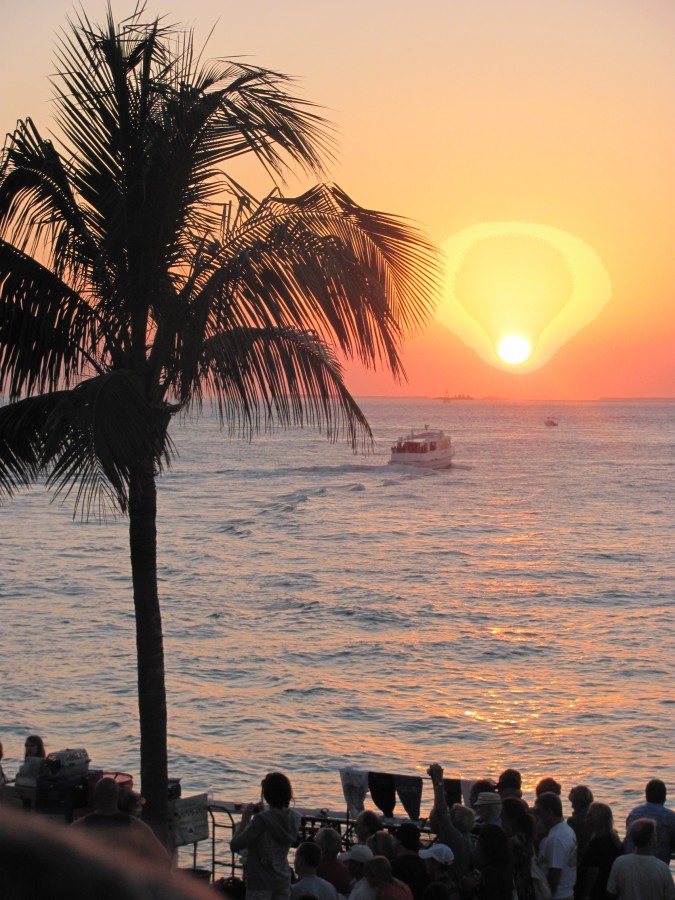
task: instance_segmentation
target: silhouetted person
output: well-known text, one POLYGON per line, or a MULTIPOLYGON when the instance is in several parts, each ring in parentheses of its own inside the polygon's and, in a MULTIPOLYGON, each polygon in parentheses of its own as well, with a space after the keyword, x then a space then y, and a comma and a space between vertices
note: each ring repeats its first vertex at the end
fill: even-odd
POLYGON ((593 794, 589 787, 585 785, 577 785, 570 790, 568 797, 570 803, 572 807, 572 815, 567 818, 567 823, 573 830, 577 837, 579 859, 580 859, 588 844, 590 836, 590 829, 587 820, 587 815, 590 805, 594 799, 593 794))
POLYGON ((390 860, 383 856, 374 856, 364 864, 364 875, 369 884, 377 893, 378 900, 412 900, 412 894, 408 885, 393 877, 390 860))
POLYGON ((338 858, 341 848, 341 834, 332 827, 321 827, 316 834, 315 841, 321 852, 321 858, 317 870, 317 875, 331 883, 339 893, 345 896, 349 893, 352 877, 346 864, 338 858))
POLYGON ((668 865, 675 850, 675 812, 665 807, 667 792, 665 783, 659 779, 651 779, 645 787, 645 794, 646 802, 634 808, 629 814, 626 820, 626 832, 625 849, 630 852, 634 847, 630 836, 630 829, 633 822, 641 818, 647 818, 656 822, 656 845, 655 856, 668 865))
POLYGON ((83 829, 57 827, 40 816, 0 806, 0 896, 5 900, 208 900, 214 898, 211 889, 196 883, 194 879, 147 862, 118 845, 112 853, 110 847, 92 837, 83 829))
POLYGON ((656 827, 651 819, 637 819, 632 824, 629 832, 631 843, 635 848, 634 852, 619 857, 613 862, 607 885, 607 896, 621 900, 641 900, 646 897, 650 900, 675 900, 675 885, 668 865, 654 855, 656 844, 656 827))
POLYGON ((230 843, 230 848, 235 852, 247 850, 246 860, 244 868, 247 896, 253 896, 259 900, 287 900, 290 894, 291 872, 288 862, 288 852, 297 837, 301 821, 300 813, 289 808, 293 795, 290 780, 283 773, 274 772, 266 775, 262 782, 262 795, 269 808, 263 810, 260 804, 250 804, 244 809, 241 820, 230 843))
POLYGON ((534 808, 536 817, 543 828, 545 835, 539 846, 537 860, 547 877, 553 900, 572 900, 576 878, 577 856, 576 835, 563 819, 561 799, 556 793, 546 792, 537 797, 534 808))
POLYGON ((118 805, 119 795, 119 785, 113 778, 102 778, 96 784, 93 797, 95 808, 93 812, 73 822, 70 829, 86 832, 96 839, 116 847, 120 846, 146 860, 169 868, 171 863, 169 855, 150 828, 136 817, 120 810, 118 805))
POLYGON ((303 897, 311 896, 319 900, 338 900, 338 893, 335 887, 329 882, 317 875, 317 868, 321 859, 321 851, 317 844, 312 842, 302 842, 297 849, 294 860, 294 867, 298 879, 291 887, 291 900, 299 900, 303 897))
POLYGON ((368 838, 377 832, 383 830, 383 825, 380 816, 372 810, 364 810, 357 816, 354 827, 359 842, 365 844, 368 838))
POLYGON ((398 828, 395 835, 397 851, 396 856, 392 863, 392 875, 409 886, 415 900, 420 900, 428 883, 428 876, 425 862, 419 857, 420 841, 420 831, 413 822, 404 822, 398 828))

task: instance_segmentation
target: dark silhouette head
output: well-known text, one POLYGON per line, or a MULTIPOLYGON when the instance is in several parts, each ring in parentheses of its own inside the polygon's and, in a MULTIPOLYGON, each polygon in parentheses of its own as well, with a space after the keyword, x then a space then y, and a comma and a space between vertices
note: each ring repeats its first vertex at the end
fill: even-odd
POLYGON ((501 814, 503 827, 508 834, 522 834, 529 841, 533 839, 535 825, 534 820, 525 801, 519 798, 513 797, 506 797, 502 803, 502 810, 501 814))
POLYGON ((473 808, 475 805, 475 801, 480 793, 492 793, 496 792, 496 784, 490 779, 481 779, 473 783, 470 789, 469 800, 469 805, 473 808))
POLYGON ((633 822, 630 828, 629 835, 630 838, 638 850, 645 850, 652 844, 655 838, 655 824, 653 820, 645 818, 640 818, 633 822))
POLYGON ((667 795, 667 791, 665 783, 659 779, 652 779, 647 784, 645 790, 645 795, 647 802, 661 804, 665 803, 667 795))
POLYGON ((372 851, 374 856, 383 856, 392 861, 396 856, 396 842, 394 836, 386 830, 380 830, 368 838, 366 843, 372 851))
POLYGON ((329 858, 336 858, 341 849, 341 837, 338 831, 328 826, 324 826, 318 830, 315 836, 315 842, 324 857, 329 858))
POLYGON ((296 870, 299 863, 307 869, 315 870, 318 866, 321 860, 321 849, 315 842, 303 842, 298 847, 296 851, 295 858, 296 870))
POLYGON ((404 849, 417 852, 420 846, 420 832, 417 826, 412 822, 404 822, 398 828, 395 836, 399 843, 404 849))
POLYGON ((381 820, 378 814, 371 810, 364 810, 358 816, 355 822, 355 830, 358 838, 361 843, 365 843, 367 838, 383 828, 381 820))
POLYGON ((46 756, 43 739, 38 735, 30 735, 26 738, 25 745, 25 756, 30 757, 45 758, 46 756))
POLYGON ((594 799, 593 793, 589 787, 585 785, 577 785, 570 790, 568 798, 574 811, 580 811, 588 808, 594 799))
POLYGON ((508 768, 503 771, 499 777, 497 784, 497 791, 504 797, 508 796, 515 797, 521 796, 522 792, 522 778, 520 772, 512 768, 508 768))
POLYGON ((546 777, 541 779, 536 786, 535 791, 536 796, 539 796, 544 793, 552 793, 561 796, 562 790, 561 785, 553 777, 546 777))
POLYGON ((392 871, 390 862, 385 856, 374 856, 365 862, 364 867, 364 876, 367 880, 370 886, 377 889, 392 881, 392 871))
POLYGON ((279 808, 285 808, 289 806, 293 796, 291 784, 288 778, 280 772, 273 772, 266 775, 262 782, 262 789, 263 797, 270 807, 279 808))
POLYGON ((610 805, 600 802, 594 802, 589 806, 587 815, 591 830, 592 836, 597 837, 613 833, 614 829, 613 814, 610 805))
POLYGON ((541 794, 536 798, 535 805, 535 811, 544 819, 552 818, 558 819, 562 818, 562 802, 560 796, 552 792, 546 792, 541 794))

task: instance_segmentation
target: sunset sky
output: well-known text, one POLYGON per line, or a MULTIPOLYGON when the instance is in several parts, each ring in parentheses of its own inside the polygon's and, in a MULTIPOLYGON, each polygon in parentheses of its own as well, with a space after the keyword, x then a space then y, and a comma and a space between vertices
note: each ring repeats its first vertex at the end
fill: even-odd
MULTIPOLYGON (((211 0, 151 0, 147 15, 165 14, 169 21, 194 25, 200 44, 214 25, 206 56, 236 56, 298 76, 303 95, 321 105, 336 126, 341 151, 329 174, 357 203, 410 217, 441 247, 456 248, 464 233, 473 236, 446 289, 437 320, 405 343, 404 360, 409 382, 399 387, 387 373, 367 373, 349 365, 347 382, 355 396, 467 394, 522 399, 593 399, 603 396, 675 397, 675 8, 671 0, 531 0, 367 0, 216 3, 211 0), (528 338, 534 351, 521 370, 499 359, 493 345, 509 331, 528 338), (549 359, 534 369, 537 353, 549 359), (567 249, 549 241, 558 234, 567 249)), ((55 35, 75 6, 63 0, 30 0, 5 6, 0 37, 0 124, 6 133, 20 117, 31 116, 44 134, 51 124, 50 83, 55 35)), ((95 21, 104 18, 104 4, 85 0, 83 6, 95 21)), ((113 3, 117 19, 133 11, 131 2, 113 3)), ((305 184, 289 184, 287 192, 297 193, 305 184)))

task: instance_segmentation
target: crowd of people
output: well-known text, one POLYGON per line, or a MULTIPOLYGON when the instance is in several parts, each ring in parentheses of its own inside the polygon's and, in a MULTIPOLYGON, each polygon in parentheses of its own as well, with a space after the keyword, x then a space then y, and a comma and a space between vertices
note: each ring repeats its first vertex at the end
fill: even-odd
POLYGON ((342 835, 332 826, 321 827, 312 841, 303 843, 296 849, 293 873, 287 858, 298 832, 299 818, 291 806, 292 792, 289 780, 280 773, 270 773, 262 783, 261 803, 247 806, 232 839, 230 849, 243 855, 247 900, 394 900, 639 900, 675 900, 675 884, 668 865, 675 852, 675 813, 666 807, 666 785, 656 778, 646 784, 645 801, 629 813, 623 838, 616 831, 611 806, 596 799, 588 785, 576 785, 569 791, 570 815, 564 816, 561 785, 553 778, 542 779, 537 786, 535 803, 530 807, 523 798, 520 774, 512 768, 504 771, 497 782, 486 779, 473 784, 468 806, 457 802, 448 807, 443 769, 435 763, 427 770, 434 789, 434 804, 424 834, 412 820, 390 828, 375 810, 363 810, 354 823, 356 842, 344 851, 342 835))
MULTIPOLYGON (((260 801, 246 806, 231 838, 231 850, 243 860, 246 900, 615 900, 675 900, 675 884, 668 865, 675 854, 675 812, 666 807, 667 790, 663 780, 651 779, 645 787, 645 801, 632 809, 619 836, 610 805, 596 799, 588 785, 574 785, 568 793, 569 815, 564 815, 561 783, 550 777, 539 781, 532 806, 523 798, 521 773, 507 768, 496 781, 485 779, 473 783, 467 803, 448 803, 443 767, 435 763, 427 769, 434 791, 433 807, 427 821, 392 823, 373 810, 362 810, 349 833, 327 824, 297 847, 302 815, 294 808, 291 783, 283 773, 271 772, 262 780, 260 801), (296 847, 291 867, 288 854, 296 847)), ((142 820, 142 796, 121 788, 113 778, 103 777, 94 786, 93 809, 68 826, 76 856, 89 842, 103 843, 137 861, 143 884, 150 866, 159 885, 166 884, 160 871, 170 875, 172 859, 142 820)), ((19 840, 5 809, 0 817, 0 888, 18 876, 15 861, 28 852, 28 844, 19 840), (19 856, 11 856, 10 845, 19 856)), ((26 738, 24 767, 46 757, 43 740, 36 734, 26 738)), ((170 881, 172 894, 160 892, 157 896, 206 896, 195 887, 170 881)), ((61 837, 40 844, 39 854, 50 853, 61 837)), ((8 782, 0 763, 0 789, 8 782)), ((21 824, 19 830, 29 834, 36 826, 21 824)), ((0 896, 24 896, 0 891, 0 896)))

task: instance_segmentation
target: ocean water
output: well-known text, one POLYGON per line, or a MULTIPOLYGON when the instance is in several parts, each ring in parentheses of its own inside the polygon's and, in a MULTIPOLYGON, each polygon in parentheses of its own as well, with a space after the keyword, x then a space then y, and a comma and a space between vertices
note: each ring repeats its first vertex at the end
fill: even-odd
MULTIPOLYGON (((252 443, 227 437, 210 414, 172 429, 180 456, 159 484, 159 559, 169 706, 170 773, 182 780, 184 794, 209 789, 224 800, 255 800, 261 775, 274 768, 290 774, 299 804, 344 808, 338 770, 348 764, 371 770, 421 775, 432 760, 442 762, 449 776, 482 777, 512 766, 522 770, 527 797, 544 774, 562 781, 564 797, 574 783, 585 782, 622 817, 641 797, 646 780, 661 776, 675 794, 675 662, 675 403, 606 402, 565 404, 373 399, 361 401, 377 438, 374 453, 364 458, 308 429, 261 436, 252 443), (456 446, 455 467, 441 472, 418 472, 387 466, 391 439, 424 423, 449 430, 456 446), (560 419, 558 429, 543 426, 548 414, 560 419)), ((96 767, 138 773, 133 616, 125 520, 84 524, 38 487, 0 508, 2 523, 2 663, 4 767, 13 775, 26 733, 42 733, 48 750, 85 746, 96 767)), ((431 792, 425 787, 423 811, 431 805, 431 792)))

